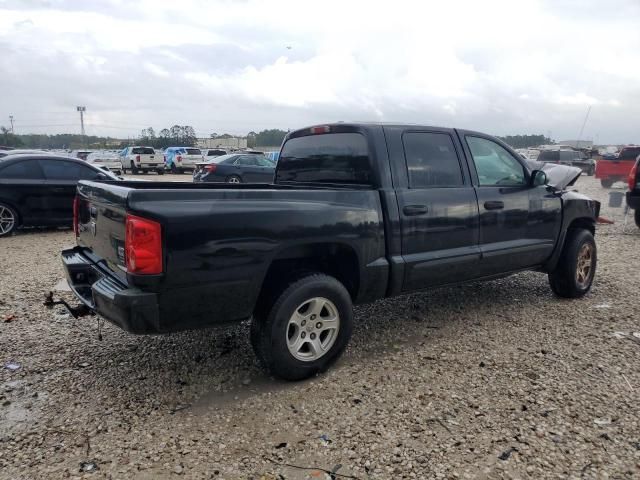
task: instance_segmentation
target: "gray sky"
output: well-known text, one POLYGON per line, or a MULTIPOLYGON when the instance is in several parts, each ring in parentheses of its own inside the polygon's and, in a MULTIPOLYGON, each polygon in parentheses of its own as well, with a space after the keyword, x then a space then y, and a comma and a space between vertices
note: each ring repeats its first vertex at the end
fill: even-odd
POLYGON ((469 128, 494 134, 549 133, 557 140, 576 138, 588 107, 593 107, 583 137, 602 143, 640 143, 640 0, 588 0, 552 1, 530 0, 409 1, 191 0, 104 0, 0 0, 0 125, 9 125, 8 115, 14 115, 16 133, 55 133, 80 131, 76 105, 87 105, 87 133, 123 137, 136 135, 147 125, 158 130, 176 123, 193 125, 199 136, 226 132, 243 134, 268 128, 295 128, 317 123, 341 120, 400 121, 469 128))

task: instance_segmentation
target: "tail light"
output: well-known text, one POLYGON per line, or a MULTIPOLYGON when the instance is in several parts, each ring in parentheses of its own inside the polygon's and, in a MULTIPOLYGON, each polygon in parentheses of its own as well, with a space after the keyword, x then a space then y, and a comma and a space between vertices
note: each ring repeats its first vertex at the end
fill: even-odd
POLYGON ((136 155, 136 161, 139 162, 140 162, 141 158, 141 157, 140 155, 136 155))
POLYGON ((80 236, 79 235, 79 198, 77 195, 74 197, 73 206, 73 229, 76 237, 80 236))
POLYGON ((160 274, 163 270, 162 233, 161 225, 157 222, 136 216, 128 214, 126 218, 125 250, 126 252, 126 265, 128 273, 139 274, 160 274))
POLYGON ((637 171, 638 173, 638 162, 637 161, 631 170, 628 177, 628 186, 630 191, 635 190, 637 171))
POLYGON ((179 154, 176 159, 178 161, 176 162, 181 162, 182 160, 182 158, 179 154))
POLYGON ((217 165, 216 164, 212 164, 210 165, 205 165, 204 168, 206 171, 210 173, 215 171, 217 167, 217 165))
POLYGON ((310 132, 313 134, 317 134, 330 133, 331 129, 330 130, 330 126, 326 125, 324 126, 319 126, 311 127, 310 132))

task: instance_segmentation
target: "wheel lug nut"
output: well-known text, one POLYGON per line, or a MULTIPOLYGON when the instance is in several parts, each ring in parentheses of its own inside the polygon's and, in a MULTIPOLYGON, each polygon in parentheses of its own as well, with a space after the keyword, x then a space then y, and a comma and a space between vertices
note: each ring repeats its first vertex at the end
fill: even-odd
POLYGON ((301 332, 301 338, 303 338, 303 340, 306 336, 306 332, 301 332))
POLYGON ((315 320, 316 316, 315 314, 312 314, 310 318, 311 320, 315 320))
POLYGON ((304 326, 306 325, 306 320, 302 320, 301 325, 304 326))
POLYGON ((313 341, 316 337, 316 334, 315 333, 311 333, 310 336, 310 337, 313 341))
POLYGON ((321 322, 317 322, 316 324, 316 328, 318 329, 322 328, 322 324, 321 322))

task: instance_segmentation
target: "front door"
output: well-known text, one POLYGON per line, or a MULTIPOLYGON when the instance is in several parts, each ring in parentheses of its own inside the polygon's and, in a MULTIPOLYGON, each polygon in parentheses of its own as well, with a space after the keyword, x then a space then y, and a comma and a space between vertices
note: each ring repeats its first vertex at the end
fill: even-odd
POLYGON ((464 134, 468 154, 472 160, 471 165, 474 169, 477 183, 476 190, 480 215, 480 247, 482 254, 480 269, 483 276, 498 274, 521 269, 541 264, 550 254, 555 243, 550 234, 541 232, 559 217, 554 210, 559 200, 542 194, 544 187, 530 187, 528 171, 520 160, 501 145, 493 140, 480 134, 464 134), (546 212, 540 216, 536 213, 531 215, 533 201, 536 205, 544 203, 546 212), (539 224, 541 217, 544 225, 539 224))
POLYGON ((46 218, 46 214, 44 210, 44 203, 42 195, 43 181, 42 172, 37 160, 21 160, 23 161, 13 162, 0 170, 0 201, 4 201, 14 206, 19 212, 23 224, 28 225, 40 225, 46 218))
POLYGON ((389 135, 397 137, 389 140, 402 148, 404 155, 404 172, 406 176, 406 188, 401 187, 405 179, 400 180, 396 193, 399 206, 402 237, 402 255, 405 266, 403 290, 410 291, 449 283, 475 277, 479 257, 478 209, 474 190, 467 171, 460 160, 462 152, 457 139, 448 130, 418 131, 409 130, 402 132, 395 130, 389 135))

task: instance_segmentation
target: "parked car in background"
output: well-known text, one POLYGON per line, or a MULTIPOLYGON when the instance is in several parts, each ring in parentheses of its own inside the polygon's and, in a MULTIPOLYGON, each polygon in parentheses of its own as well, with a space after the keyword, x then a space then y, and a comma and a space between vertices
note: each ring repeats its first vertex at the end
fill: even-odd
POLYGON ((200 148, 190 147, 169 147, 165 149, 164 154, 165 167, 173 173, 183 173, 185 170, 194 171, 196 164, 204 162, 204 157, 200 148))
POLYGON ((162 154, 156 153, 153 147, 141 146, 131 146, 122 150, 119 155, 123 173, 129 170, 132 174, 136 174, 140 172, 144 173, 152 171, 156 171, 160 175, 164 174, 164 160, 162 154))
POLYGON ((617 156, 613 157, 609 157, 603 156, 601 160, 597 162, 595 173, 596 178, 600 179, 602 187, 606 188, 610 188, 615 182, 627 180, 630 172, 636 163, 636 159, 640 153, 640 146, 627 146, 622 148, 617 156))
POLYGON ((48 153, 42 150, 28 149, 12 149, 10 150, 0 150, 0 158, 10 155, 25 154, 29 154, 48 153))
POLYGON ((640 227, 640 154, 639 154, 634 165, 631 170, 628 176, 628 191, 626 194, 627 205, 633 210, 635 223, 639 229, 640 227))
POLYGON ((121 161, 119 156, 116 152, 102 151, 93 152, 87 156, 86 161, 88 163, 94 165, 99 168, 105 168, 109 170, 114 172, 119 175, 121 174, 123 170, 121 161))
POLYGON ((594 159, 590 158, 583 152, 576 150, 566 149, 568 150, 559 149, 561 150, 544 150, 540 151, 536 161, 540 162, 561 164, 579 167, 585 173, 591 177, 594 173, 596 168, 596 162, 594 159))
POLYGON ((0 236, 8 235, 21 226, 71 226, 73 219, 73 204, 78 180, 119 180, 116 176, 95 166, 76 158, 59 156, 43 153, 10 155, 0 159, 0 236))
POLYGON ((230 154, 217 157, 207 162, 197 164, 193 174, 193 182, 200 182, 252 183, 272 183, 275 171, 275 163, 274 163, 262 155, 252 154, 230 154))
MULTIPOLYGON (((525 270, 547 273, 552 291, 560 297, 575 298, 585 295, 591 287, 596 269, 595 223, 601 204, 569 188, 582 172, 576 167, 544 164, 544 170, 530 170, 524 160, 499 139, 477 132, 424 126, 335 123, 296 130, 285 137, 273 185, 186 184, 179 182, 80 182, 78 187, 77 246, 61 252, 69 285, 84 306, 131 333, 161 333, 223 325, 251 318, 250 341, 259 360, 272 374, 292 381, 307 378, 328 368, 346 348, 353 328, 353 305, 430 288, 476 280, 494 279, 525 270)), ((204 166, 222 169, 247 155, 204 166)))
POLYGON ((70 155, 72 157, 77 158, 82 160, 86 160, 89 154, 93 153, 93 150, 73 150, 70 155))
POLYGON ((221 149, 209 149, 204 151, 205 160, 208 159, 228 154, 228 153, 230 153, 225 150, 221 149))

